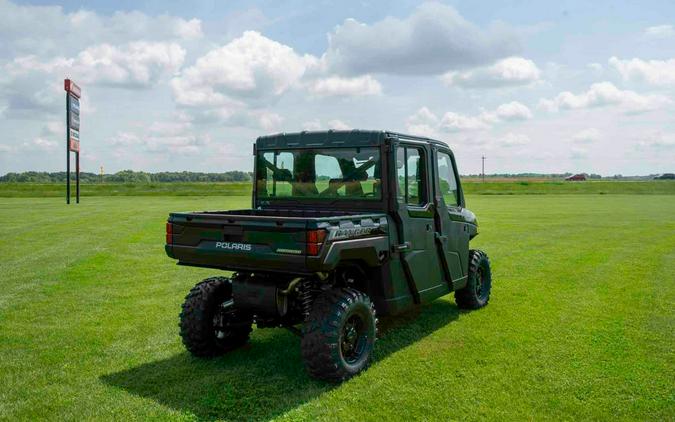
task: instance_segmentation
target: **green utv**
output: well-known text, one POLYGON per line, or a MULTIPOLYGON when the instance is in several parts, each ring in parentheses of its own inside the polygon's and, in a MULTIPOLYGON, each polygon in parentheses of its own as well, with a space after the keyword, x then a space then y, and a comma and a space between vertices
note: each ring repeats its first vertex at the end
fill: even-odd
POLYGON ((187 294, 180 316, 180 334, 186 348, 195 356, 213 357, 246 344, 254 322, 257 327, 285 327, 301 336, 301 352, 308 372, 314 377, 334 381, 342 381, 362 371, 370 361, 377 333, 377 315, 397 314, 454 291, 458 307, 477 310, 488 303, 491 286, 490 264, 485 252, 469 249, 469 241, 478 233, 475 215, 466 208, 453 153, 443 142, 389 132, 354 130, 281 134, 257 138, 254 148, 255 161, 252 209, 242 210, 171 213, 166 226, 166 253, 183 265, 233 271, 232 277, 209 277, 198 284, 187 294))

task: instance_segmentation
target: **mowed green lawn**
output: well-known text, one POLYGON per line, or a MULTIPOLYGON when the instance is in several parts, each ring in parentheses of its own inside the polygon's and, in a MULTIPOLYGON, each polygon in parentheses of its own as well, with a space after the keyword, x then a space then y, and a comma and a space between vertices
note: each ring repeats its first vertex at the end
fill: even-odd
MULTIPOLYGON (((485 183, 472 179, 462 180, 462 186, 465 194, 498 195, 524 194, 528 195, 559 194, 675 194, 675 180, 644 180, 640 181, 594 180, 582 182, 571 182, 560 180, 538 180, 534 179, 511 181, 500 180, 496 181, 488 179, 485 183)), ((174 182, 170 183, 117 183, 81 184, 81 197, 98 196, 250 196, 252 187, 252 182, 174 182)), ((0 197, 56 197, 65 198, 66 188, 65 183, 4 183, 0 184, 0 197)), ((327 181, 319 181, 317 185, 321 191, 326 185, 327 181)), ((71 196, 75 197, 75 183, 71 182, 71 196)), ((364 186, 366 191, 373 189, 364 186)))
POLYGON ((473 243, 489 253, 493 267, 493 288, 490 306, 475 312, 458 311, 450 294, 407 316, 384 320, 373 366, 360 376, 338 386, 313 380, 304 373, 297 336, 283 330, 255 330, 249 347, 206 362, 191 357, 183 350, 177 332, 179 306, 191 285, 216 271, 179 267, 163 254, 164 222, 169 211, 248 207, 248 197, 87 197, 78 205, 66 206, 61 198, 0 198, 0 419, 150 419, 413 420, 530 419, 675 420, 675 195, 514 195, 510 196, 469 196, 466 201, 479 217, 481 233, 473 243))

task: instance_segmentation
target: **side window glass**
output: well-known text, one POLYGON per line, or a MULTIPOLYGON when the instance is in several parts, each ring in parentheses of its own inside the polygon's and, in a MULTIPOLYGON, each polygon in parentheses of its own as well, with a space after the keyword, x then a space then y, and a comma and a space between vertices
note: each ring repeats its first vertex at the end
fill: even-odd
POLYGON ((459 196, 456 178, 451 158, 447 153, 442 153, 438 152, 438 166, 439 184, 440 190, 446 205, 451 206, 455 206, 459 205, 459 196))
POLYGON ((406 203, 406 179, 405 181, 406 173, 406 154, 405 147, 398 147, 396 157, 397 179, 398 188, 397 191, 397 195, 399 203, 406 203))
POLYGON ((426 187, 424 173, 424 163, 423 154, 420 148, 400 146, 397 151, 397 167, 398 193, 399 201, 412 205, 422 205, 426 203, 426 187))

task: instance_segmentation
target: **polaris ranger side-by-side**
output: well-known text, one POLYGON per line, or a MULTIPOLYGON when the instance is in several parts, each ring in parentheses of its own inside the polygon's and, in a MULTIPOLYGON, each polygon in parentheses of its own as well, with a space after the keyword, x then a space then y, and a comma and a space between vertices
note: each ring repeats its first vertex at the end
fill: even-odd
POLYGON ((454 291, 457 306, 474 310, 488 304, 492 277, 488 258, 483 252, 469 249, 469 241, 478 233, 475 215, 466 208, 453 153, 443 142, 389 132, 354 130, 281 134, 257 138, 254 148, 255 161, 252 209, 242 210, 171 213, 166 226, 166 253, 180 264, 233 271, 232 277, 211 277, 199 283, 187 294, 180 317, 180 334, 187 349, 196 356, 215 356, 247 343, 253 322, 259 327, 285 327, 301 335, 301 351, 308 372, 315 377, 335 381, 347 379, 368 366, 377 333, 377 315, 396 314, 454 291))

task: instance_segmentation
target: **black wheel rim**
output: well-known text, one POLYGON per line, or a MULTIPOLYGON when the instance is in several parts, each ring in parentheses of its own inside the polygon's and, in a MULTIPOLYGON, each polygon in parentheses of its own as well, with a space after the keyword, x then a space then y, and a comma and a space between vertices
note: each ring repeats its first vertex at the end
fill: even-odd
POLYGON ((229 300, 219 305, 216 310, 213 317, 213 322, 214 334, 217 341, 220 341, 224 339, 230 334, 229 323, 233 320, 234 316, 233 301, 229 300))
POLYGON ((478 268, 476 272, 475 285, 475 293, 477 298, 481 299, 483 298, 484 288, 483 272, 481 268, 478 268))
POLYGON ((354 314, 349 317, 343 326, 340 343, 342 355, 346 362, 351 365, 357 363, 363 356, 367 341, 367 330, 365 322, 361 316, 357 314, 354 314))

